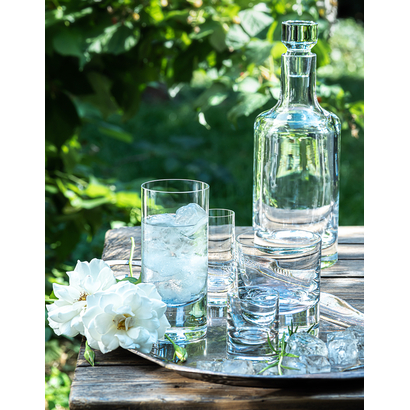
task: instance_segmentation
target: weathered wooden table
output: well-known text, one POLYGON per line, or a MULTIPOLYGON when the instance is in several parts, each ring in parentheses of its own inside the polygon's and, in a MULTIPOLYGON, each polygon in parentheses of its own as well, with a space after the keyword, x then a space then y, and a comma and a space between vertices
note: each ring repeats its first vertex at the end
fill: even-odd
MULTIPOLYGON (((84 343, 82 343, 70 395, 70 409, 206 409, 346 409, 350 410, 364 407, 364 388, 363 383, 342 388, 336 384, 326 388, 319 385, 309 389, 289 388, 259 388, 227 385, 196 380, 183 376, 120 348, 104 355, 96 351, 95 366, 91 367, 84 358, 84 343)), ((322 271, 321 290, 343 298, 358 310, 364 312, 364 227, 339 227, 339 261, 333 266, 322 271)), ((136 245, 134 253, 134 260, 140 259, 140 227, 115 229, 107 232, 103 256, 103 260, 128 260, 131 246, 130 236, 134 236, 136 245)), ((112 267, 117 276, 121 276, 129 271, 128 265, 112 267)), ((135 273, 140 269, 135 266, 135 273)), ((239 227, 237 233, 244 229, 239 227)))

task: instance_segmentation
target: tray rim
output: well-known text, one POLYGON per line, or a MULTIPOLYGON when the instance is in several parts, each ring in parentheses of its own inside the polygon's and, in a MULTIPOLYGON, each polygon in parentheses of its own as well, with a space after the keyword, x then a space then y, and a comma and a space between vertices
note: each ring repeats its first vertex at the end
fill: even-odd
POLYGON ((309 374, 268 376, 262 375, 237 375, 228 373, 208 371, 191 367, 179 365, 175 363, 168 363, 160 359, 133 349, 127 349, 132 353, 157 364, 169 370, 174 371, 183 376, 194 379, 210 382, 224 384, 243 386, 267 388, 284 387, 296 388, 317 386, 321 388, 324 387, 344 387, 351 384, 361 387, 364 385, 364 370, 358 370, 342 372, 332 372, 309 374), (336 380, 341 384, 335 385, 336 380))

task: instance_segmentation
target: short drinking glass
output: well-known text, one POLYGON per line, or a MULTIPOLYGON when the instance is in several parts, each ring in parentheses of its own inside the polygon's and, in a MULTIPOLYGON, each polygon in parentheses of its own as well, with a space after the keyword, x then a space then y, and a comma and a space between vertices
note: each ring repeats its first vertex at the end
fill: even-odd
POLYGON ((259 360, 266 360, 274 354, 270 345, 277 348, 278 336, 278 311, 279 295, 277 291, 270 287, 260 286, 242 286, 237 288, 235 287, 228 292, 227 321, 227 357, 234 359, 259 360))
POLYGON ((166 314, 171 326, 166 332, 169 337, 178 342, 185 342, 197 340, 206 335, 207 325, 207 287, 208 265, 208 221, 209 199, 209 185, 203 182, 190 180, 156 180, 142 184, 142 251, 141 272, 142 282, 155 284, 158 291, 167 306, 166 314))

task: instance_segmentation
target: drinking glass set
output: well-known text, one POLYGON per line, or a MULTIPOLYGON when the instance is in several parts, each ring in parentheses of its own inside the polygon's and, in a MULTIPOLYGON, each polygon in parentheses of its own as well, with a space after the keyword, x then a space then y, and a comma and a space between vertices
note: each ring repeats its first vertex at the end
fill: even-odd
POLYGON ((203 182, 188 180, 160 180, 147 182, 142 185, 142 281, 154 283, 167 307, 167 314, 171 327, 166 334, 176 342, 188 343, 206 336, 208 320, 214 318, 206 313, 211 308, 226 309, 227 355, 233 358, 265 359, 271 352, 269 344, 274 345, 290 327, 318 334, 319 324, 320 270, 333 264, 338 260, 337 245, 338 230, 340 139, 341 124, 337 116, 321 108, 316 97, 316 55, 310 51, 318 40, 318 23, 298 20, 282 22, 282 41, 288 50, 282 55, 281 74, 281 92, 278 102, 273 108, 258 115, 254 127, 254 144, 252 230, 235 235, 235 213, 230 209, 209 209, 209 185, 203 182))
MULTIPOLYGON (((269 345, 277 346, 278 339, 289 326, 297 326, 301 330, 318 331, 319 317, 321 239, 318 234, 301 230, 277 230, 269 237, 259 237, 254 229, 235 236, 235 212, 227 209, 209 209, 209 185, 200 181, 176 179, 150 181, 142 184, 142 257, 141 268, 142 282, 154 283, 167 307, 167 317, 171 327, 165 333, 177 343, 191 343, 206 337, 210 309, 226 313, 227 356, 231 358, 244 358, 252 360, 265 360, 272 352, 269 345)), ((170 343, 165 339, 160 343, 170 343)))

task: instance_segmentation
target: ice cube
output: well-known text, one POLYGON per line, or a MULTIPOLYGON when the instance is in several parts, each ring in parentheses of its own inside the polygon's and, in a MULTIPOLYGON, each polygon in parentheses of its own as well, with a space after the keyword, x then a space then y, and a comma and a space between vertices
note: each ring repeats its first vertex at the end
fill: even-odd
POLYGON ((289 337, 287 342, 286 351, 293 354, 300 356, 305 355, 315 355, 328 356, 328 349, 325 343, 320 339, 306 332, 298 332, 289 337))
POLYGON ((325 356, 317 355, 308 355, 306 356, 304 355, 299 357, 299 360, 306 365, 307 369, 307 373, 321 373, 330 372, 331 370, 331 365, 329 361, 325 356))
POLYGON ((345 330, 341 331, 332 332, 327 335, 327 339, 328 345, 332 341, 338 339, 349 340, 353 340, 353 339, 357 340, 357 345, 358 353, 360 361, 364 364, 364 327, 360 326, 351 326, 345 330))
POLYGON ((197 362, 195 367, 202 370, 215 372, 219 372, 222 370, 220 370, 222 363, 222 361, 220 360, 213 360, 209 361, 201 361, 197 362))
POLYGON ((285 375, 302 374, 306 374, 307 372, 307 368, 306 364, 301 361, 297 358, 285 356, 282 361, 282 365, 286 367, 293 368, 291 369, 282 368, 282 373, 285 375))
POLYGON ((163 301, 168 304, 177 304, 187 302, 191 300, 192 296, 190 290, 183 287, 183 285, 178 283, 174 280, 166 282, 157 282, 156 284, 158 292, 161 296, 163 301))
POLYGON ((364 364, 364 328, 365 327, 356 325, 357 326, 352 326, 347 329, 347 330, 352 331, 355 336, 358 342, 357 347, 360 361, 364 364))
POLYGON ((187 205, 180 208, 176 211, 175 222, 178 225, 196 225, 200 221, 202 221, 205 217, 207 220, 207 213, 202 207, 195 203, 191 203, 187 205))
POLYGON ((345 338, 339 337, 332 340, 327 344, 328 350, 328 357, 333 369, 340 370, 358 364, 359 360, 357 344, 358 343, 357 339, 353 338, 345 338))
POLYGON ((239 360, 225 359, 222 363, 219 371, 224 372, 222 373, 237 374, 244 374, 251 375, 255 374, 255 372, 251 361, 243 360, 239 360))

